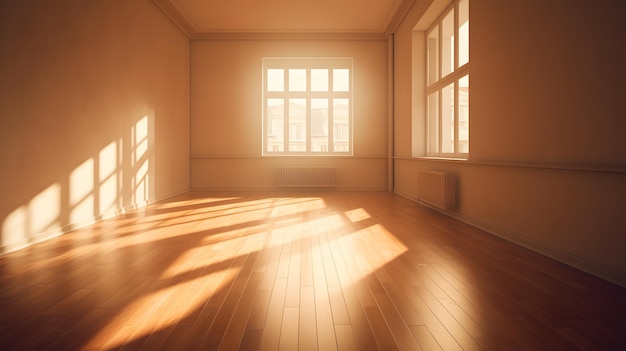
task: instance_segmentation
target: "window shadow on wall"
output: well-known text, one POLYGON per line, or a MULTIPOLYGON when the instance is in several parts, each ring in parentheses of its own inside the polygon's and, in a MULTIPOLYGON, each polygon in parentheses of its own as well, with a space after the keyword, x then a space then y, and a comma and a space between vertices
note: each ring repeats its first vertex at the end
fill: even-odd
POLYGON ((101 219, 114 216, 147 204, 155 197, 154 190, 155 179, 154 164, 154 116, 144 115, 127 128, 122 136, 110 142, 69 172, 64 178, 50 185, 4 216, 0 230, 0 254, 10 252, 59 235, 101 219))

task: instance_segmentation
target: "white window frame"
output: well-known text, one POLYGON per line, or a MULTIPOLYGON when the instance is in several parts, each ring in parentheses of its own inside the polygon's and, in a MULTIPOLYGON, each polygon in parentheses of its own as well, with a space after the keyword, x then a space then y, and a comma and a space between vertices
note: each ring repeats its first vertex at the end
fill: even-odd
MULTIPOLYGON (((470 61, 459 66, 459 0, 454 0, 429 27, 426 32, 425 44, 426 58, 426 71, 424 76, 426 80, 425 101, 426 117, 426 156, 432 157, 468 159, 469 155, 469 145, 467 152, 461 151, 460 128, 460 122, 468 123, 468 121, 460 121, 459 80, 467 77, 469 81, 470 67, 470 61), (442 77, 443 44, 443 19, 452 11, 454 11, 454 60, 452 71, 442 77), (453 102, 453 125, 454 131, 452 152, 443 152, 443 134, 445 130, 442 125, 444 109, 442 97, 445 89, 451 85, 454 85, 453 102), (429 36, 434 30, 438 31, 438 41, 436 57, 437 77, 433 83, 429 82, 429 73, 432 68, 431 54, 429 52, 429 36), (437 92, 437 126, 431 125, 430 111, 428 109, 429 96, 437 92), (432 144, 436 144, 436 150, 432 149, 432 144), (437 134, 433 136, 433 129, 437 134)), ((467 130, 467 143, 469 144, 469 124, 467 130)))
MULTIPOLYGON (((353 65, 352 58, 293 58, 270 57, 262 59, 263 76, 262 81, 263 86, 262 103, 263 108, 262 149, 262 156, 353 156, 353 150, 353 65), (290 131, 288 104, 289 99, 306 99, 306 122, 303 135, 305 144, 305 150, 289 151, 290 131), (312 136, 311 99, 328 99, 328 122, 324 124, 328 140, 326 148, 322 147, 318 150, 312 150, 312 136), (348 99, 348 126, 343 130, 348 138, 337 139, 334 134, 333 113, 333 103, 334 99, 348 99), (270 141, 274 134, 269 133, 273 130, 270 126, 268 99, 283 99, 283 121, 282 128, 283 132, 282 141, 270 141), (289 91, 289 69, 306 69, 306 91, 289 91), (328 91, 311 91, 311 69, 328 69, 328 91), (333 91, 333 69, 349 69, 349 77, 348 91, 333 91), (269 91, 268 86, 268 69, 283 69, 283 91, 269 91), (338 147, 343 150, 334 150, 338 147), (278 150, 281 146, 282 143, 282 150, 278 150), (338 141, 341 144, 335 145, 338 141)), ((303 140, 292 140, 295 142, 303 140)))

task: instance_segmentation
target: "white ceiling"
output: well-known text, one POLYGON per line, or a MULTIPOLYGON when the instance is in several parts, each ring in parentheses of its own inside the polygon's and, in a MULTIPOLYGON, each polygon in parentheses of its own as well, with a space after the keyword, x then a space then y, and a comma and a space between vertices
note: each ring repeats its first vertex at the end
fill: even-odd
POLYGON ((218 34, 328 34, 382 34, 392 32, 415 0, 152 0, 191 37, 199 37, 218 34))

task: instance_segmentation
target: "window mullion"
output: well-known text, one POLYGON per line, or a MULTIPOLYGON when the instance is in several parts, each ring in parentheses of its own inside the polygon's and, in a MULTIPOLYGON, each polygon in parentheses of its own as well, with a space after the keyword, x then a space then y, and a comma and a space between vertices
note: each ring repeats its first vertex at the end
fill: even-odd
POLYGON ((437 154, 442 154, 442 143, 443 137, 442 133, 443 127, 443 91, 442 87, 445 86, 442 81, 443 75, 443 28, 442 20, 443 16, 439 19, 438 32, 438 53, 437 57, 438 61, 437 77, 438 89, 438 116, 437 121, 438 125, 437 132, 437 154))
POLYGON ((329 84, 328 115, 328 152, 334 152, 334 125, 333 121, 334 113, 334 101, 335 93, 331 92, 333 91, 334 70, 331 68, 329 71, 329 84))
POLYGON ((309 153, 312 151, 312 140, 311 142, 312 134, 311 128, 312 124, 311 115, 312 114, 311 99, 311 70, 307 68, 306 73, 306 120, 305 124, 306 128, 306 152, 309 153))
POLYGON ((451 84, 452 83, 461 76, 467 74, 468 68, 464 65, 462 70, 460 69, 449 74, 428 86, 426 88, 426 94, 429 94, 451 84))
POLYGON ((454 68, 453 72, 456 72, 459 66, 459 2, 455 0, 454 11, 454 68))
POLYGON ((459 154, 459 81, 457 78, 454 85, 454 108, 453 112, 454 118, 454 154, 457 155, 459 154))
POLYGON ((458 74, 459 60, 459 2, 455 0, 454 7, 454 59, 454 66, 453 73, 455 73, 454 88, 454 93, 453 102, 454 100, 453 117, 454 140, 453 149, 454 155, 458 155, 459 151, 459 145, 458 114, 459 108, 458 104, 459 100, 459 88, 458 84, 459 80, 456 78, 458 74))
POLYGON ((442 27, 443 27, 441 19, 443 16, 439 19, 439 24, 437 28, 438 32, 438 43, 437 47, 438 53, 437 58, 438 62, 437 63, 438 67, 437 72, 437 82, 440 82, 443 76, 443 31, 442 27))
POLYGON ((437 154, 441 154, 442 152, 443 136, 443 89, 439 89, 438 92, 438 107, 437 112, 438 116, 437 121, 438 125, 437 132, 437 151, 436 149, 437 154))
POLYGON ((283 148, 283 152, 289 152, 289 139, 290 133, 289 112, 289 96, 288 92, 289 74, 289 70, 284 68, 284 81, 283 104, 284 109, 283 116, 284 124, 283 131, 284 137, 283 144, 284 144, 283 148))

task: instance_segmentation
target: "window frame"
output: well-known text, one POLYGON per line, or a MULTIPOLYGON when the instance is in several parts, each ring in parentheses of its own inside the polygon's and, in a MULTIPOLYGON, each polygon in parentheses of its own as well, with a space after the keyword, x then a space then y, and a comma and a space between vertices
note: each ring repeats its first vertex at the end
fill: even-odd
POLYGON ((329 58, 323 57, 263 57, 262 62, 262 156, 353 156, 353 111, 354 107, 353 90, 353 59, 346 57, 329 58), (290 129, 289 99, 302 99, 306 100, 305 109, 306 113, 304 130, 305 151, 290 151, 290 129), (313 151, 312 147, 314 135, 312 125, 312 108, 311 99, 327 99, 328 120, 325 125, 327 141, 325 150, 320 144, 320 151, 313 151), (346 99, 348 103, 348 126, 344 131, 347 135, 347 143, 341 142, 348 150, 340 151, 335 151, 335 142, 340 141, 335 138, 333 104, 335 99, 346 99), (277 147, 275 142, 271 142, 269 108, 269 99, 283 99, 283 135, 277 147), (289 91, 289 69, 306 69, 306 91, 289 91), (312 91, 311 72, 315 69, 328 69, 328 91, 312 91), (346 91, 334 91, 333 86, 334 69, 348 69, 348 75, 349 83, 346 91), (268 87, 268 72, 271 69, 283 70, 283 91, 270 91, 268 87), (276 151, 280 146, 282 142, 282 150, 276 151))
MULTIPOLYGON (((425 33, 425 53, 426 57, 425 72, 426 85, 425 92, 425 111, 426 127, 425 131, 426 143, 426 156, 431 157, 467 159, 469 155, 469 111, 466 115, 467 120, 461 121, 460 100, 460 87, 458 82, 467 77, 467 108, 469 109, 469 95, 470 62, 469 55, 466 63, 459 65, 459 30, 460 26, 459 19, 460 15, 459 8, 460 0, 453 0, 428 28, 425 33), (443 128, 444 118, 443 98, 445 89, 453 85, 453 121, 453 152, 443 152, 443 134, 446 129, 443 128), (443 66, 443 30, 443 21, 454 10, 453 31, 454 42, 453 47, 454 53, 452 71, 442 76, 443 66), (431 83, 430 76, 432 68, 429 38, 433 31, 437 31, 437 51, 436 55, 437 63, 435 81, 431 83), (433 126, 429 108, 430 96, 437 93, 437 105, 436 114, 437 126, 433 126), (467 123, 467 152, 461 152, 460 127, 461 122, 467 123), (436 144, 436 150, 432 150, 432 144, 436 144), (433 130, 436 130, 436 135, 433 135, 433 130)), ((469 21, 469 0, 462 0, 467 2, 467 16, 469 21)), ((468 51, 469 49, 469 36, 468 38, 468 51)))

